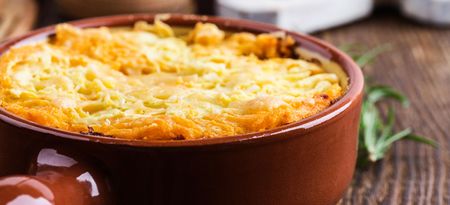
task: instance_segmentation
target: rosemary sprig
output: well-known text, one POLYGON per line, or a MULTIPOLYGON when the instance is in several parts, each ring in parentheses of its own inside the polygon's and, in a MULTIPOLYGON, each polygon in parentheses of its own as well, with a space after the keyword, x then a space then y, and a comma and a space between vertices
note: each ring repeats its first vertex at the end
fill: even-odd
MULTIPOLYGON (((394 132, 395 116, 395 111, 389 104, 385 119, 381 116, 384 114, 378 105, 387 99, 392 99, 401 103, 404 107, 408 107, 409 103, 408 99, 398 91, 389 86, 383 85, 376 85, 368 84, 365 88, 364 98, 362 107, 359 134, 358 166, 361 167, 371 162, 375 162, 383 158, 393 143, 403 139, 410 140, 430 145, 437 148, 437 144, 435 141, 425 137, 413 134, 411 129, 407 128, 399 132, 394 132)), ((341 47, 341 49, 348 53, 362 68, 371 62, 380 54, 391 47, 388 45, 381 46, 362 53, 362 46, 346 45, 341 47)))

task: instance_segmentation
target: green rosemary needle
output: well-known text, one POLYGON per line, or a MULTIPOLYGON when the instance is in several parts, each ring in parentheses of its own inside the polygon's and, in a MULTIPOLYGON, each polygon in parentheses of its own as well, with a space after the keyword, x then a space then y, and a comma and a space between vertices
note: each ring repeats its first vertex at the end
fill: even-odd
MULTIPOLYGON (((371 162, 375 162, 383 158, 389 150, 393 143, 403 139, 410 140, 430 145, 437 148, 437 144, 435 141, 425 137, 413 134, 411 129, 407 128, 398 132, 394 132, 395 116, 395 110, 388 104, 388 110, 385 118, 382 117, 384 113, 380 110, 379 104, 388 99, 392 99, 401 103, 404 107, 408 107, 409 103, 408 99, 398 91, 389 86, 383 85, 376 85, 366 84, 364 91, 364 97, 362 106, 359 131, 358 160, 358 166, 361 167, 371 162)), ((361 47, 353 45, 346 45, 341 47, 341 49, 348 53, 355 61, 362 68, 371 62, 380 54, 391 47, 388 45, 381 46, 361 53, 361 47)))

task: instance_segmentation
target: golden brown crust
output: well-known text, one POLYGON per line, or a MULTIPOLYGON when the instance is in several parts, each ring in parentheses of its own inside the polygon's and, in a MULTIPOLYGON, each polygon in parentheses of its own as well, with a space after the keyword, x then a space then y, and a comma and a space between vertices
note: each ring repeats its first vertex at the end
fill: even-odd
POLYGON ((239 33, 225 37, 224 33, 211 24, 199 24, 189 35, 186 42, 173 36, 173 31, 165 24, 159 22, 154 25, 137 24, 134 31, 119 33, 113 33, 106 28, 81 30, 65 25, 58 26, 56 38, 50 43, 43 43, 14 48, 0 58, 0 105, 10 112, 23 118, 43 125, 70 131, 87 133, 92 132, 120 138, 148 140, 161 139, 192 139, 220 137, 262 131, 300 120, 320 112, 342 95, 342 90, 333 74, 325 74, 323 69, 313 64, 300 60, 282 58, 293 55, 291 47, 296 43, 289 37, 282 38, 269 34, 254 35, 247 33, 239 33), (269 77, 261 79, 251 73, 253 68, 243 68, 243 73, 233 73, 234 66, 253 65, 262 66, 257 72, 268 72, 269 77), (202 69, 193 67, 197 61, 190 62, 189 57, 215 66, 202 69), (154 58, 148 56, 152 48, 165 50, 154 58), (152 44, 147 47, 138 47, 143 43, 168 41, 167 45, 152 44), (185 96, 173 101, 172 97, 175 95, 185 96), (244 84, 246 78, 256 84, 244 84), (149 36, 138 32, 150 32, 155 35, 149 36), (278 80, 271 80, 270 75, 276 76, 278 80), (278 73, 272 73, 274 68, 279 69, 278 73), (140 98, 153 96, 146 101, 140 98), (140 33, 131 38, 133 32, 140 33), (181 95, 190 91, 190 95, 181 95), (152 87, 160 89, 152 91, 152 87), (203 109, 195 109, 197 105, 203 109))

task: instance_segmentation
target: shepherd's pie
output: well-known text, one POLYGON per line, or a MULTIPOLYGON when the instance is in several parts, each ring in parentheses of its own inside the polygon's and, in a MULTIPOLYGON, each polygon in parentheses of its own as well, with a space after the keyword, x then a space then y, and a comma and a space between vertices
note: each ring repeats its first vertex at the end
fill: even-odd
POLYGON ((170 26, 157 20, 152 24, 138 22, 131 28, 94 28, 80 29, 67 24, 58 25, 54 36, 45 41, 14 47, 0 57, 0 103, 3 108, 20 117, 42 125, 69 131, 120 138, 146 140, 171 140, 213 138, 262 131, 297 121, 315 114, 328 107, 344 93, 345 89, 337 74, 327 71, 320 62, 303 59, 295 52, 296 42, 290 37, 281 33, 254 34, 245 32, 231 33, 220 30, 215 24, 199 23, 187 33, 179 34, 170 26))

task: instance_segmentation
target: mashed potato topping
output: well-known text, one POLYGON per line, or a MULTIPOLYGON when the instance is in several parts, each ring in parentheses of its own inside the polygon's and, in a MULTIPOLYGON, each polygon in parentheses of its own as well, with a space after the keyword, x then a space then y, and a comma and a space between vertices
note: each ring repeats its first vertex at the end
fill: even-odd
POLYGON ((210 138, 262 131, 299 120, 317 113, 327 107, 344 93, 337 75, 325 71, 320 65, 294 58, 295 41, 291 37, 277 34, 226 33, 213 24, 199 23, 186 35, 176 35, 170 26, 158 20, 153 24, 138 22, 130 29, 93 28, 81 29, 65 24, 56 26, 56 35, 46 41, 13 48, 0 57, 0 103, 3 108, 16 115, 39 124, 70 131, 130 139, 153 140, 189 139, 210 138))

